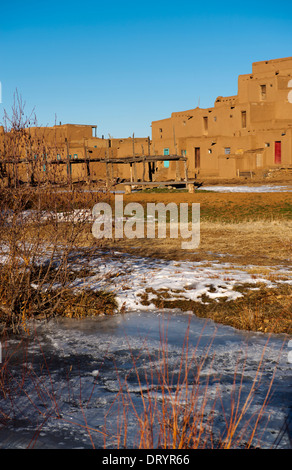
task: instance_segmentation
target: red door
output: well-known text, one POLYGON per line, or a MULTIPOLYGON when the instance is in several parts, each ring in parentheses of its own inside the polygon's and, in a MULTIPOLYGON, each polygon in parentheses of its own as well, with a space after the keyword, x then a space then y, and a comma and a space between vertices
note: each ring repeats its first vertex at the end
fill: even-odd
POLYGON ((281 141, 276 141, 275 144, 275 164, 280 164, 281 162, 281 141))

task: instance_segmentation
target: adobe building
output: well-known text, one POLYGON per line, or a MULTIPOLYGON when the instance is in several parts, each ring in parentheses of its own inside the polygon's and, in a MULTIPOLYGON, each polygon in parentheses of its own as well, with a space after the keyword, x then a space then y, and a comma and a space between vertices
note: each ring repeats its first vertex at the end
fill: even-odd
MULTIPOLYGON (((5 162, 0 168, 2 176, 6 176, 14 181, 30 183, 34 181, 50 182, 63 184, 79 182, 92 182, 128 178, 131 170, 128 164, 122 165, 114 163, 107 165, 102 161, 118 159, 122 160, 130 156, 150 154, 151 138, 137 138, 133 136, 128 138, 111 138, 97 137, 97 125, 60 124, 50 127, 31 127, 24 130, 14 141, 11 133, 5 133, 3 128, 0 128, 0 160, 5 162)), ((141 167, 137 174, 142 177, 141 167)))
POLYGON ((189 180, 208 178, 231 178, 256 175, 264 176, 271 169, 292 168, 292 57, 252 63, 252 73, 238 76, 238 95, 217 98, 213 107, 205 109, 197 108, 179 112, 173 112, 169 118, 152 122, 152 140, 148 137, 109 138, 97 137, 97 125, 60 124, 50 127, 36 127, 28 128, 19 141, 17 146, 11 145, 9 150, 9 134, 0 126, 0 177, 22 182, 45 181, 64 184, 78 182, 90 182, 110 180, 150 181, 180 181, 186 178, 186 172, 189 180), (134 157, 154 156, 158 160, 148 165, 148 170, 145 163, 125 163, 130 157, 134 157), (178 161, 178 156, 185 158, 178 161), (158 159, 162 156, 164 161, 158 159))
MULTIPOLYGON (((240 75, 238 79, 238 95, 226 97, 219 96, 215 101, 214 106, 206 109, 196 108, 185 111, 172 113, 170 118, 152 122, 152 149, 159 154, 181 154, 187 156, 189 178, 204 177, 234 178, 240 176, 257 174, 264 175, 268 169, 292 167, 292 100, 287 97, 292 88, 292 57, 252 63, 252 74, 240 75)), ((160 163, 159 174, 166 179, 171 179, 176 173, 175 163, 171 162, 160 163)))

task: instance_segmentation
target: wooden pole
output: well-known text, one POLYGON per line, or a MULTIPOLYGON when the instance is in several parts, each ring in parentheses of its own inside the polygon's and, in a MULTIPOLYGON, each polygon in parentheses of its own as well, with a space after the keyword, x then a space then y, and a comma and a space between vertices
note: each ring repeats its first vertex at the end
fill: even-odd
MULTIPOLYGON (((180 168, 179 161, 176 161, 176 179, 178 182, 181 178, 180 173, 180 168)), ((173 133, 174 147, 175 153, 177 156, 178 151, 177 148, 175 132, 175 127, 173 124, 173 133)))
POLYGON ((72 171, 70 159, 70 156, 69 151, 70 153, 69 144, 67 138, 65 138, 67 151, 67 182, 70 187, 71 190, 72 188, 72 171))
POLYGON ((106 161, 106 185, 108 189, 110 185, 110 178, 108 164, 106 161))
POLYGON ((181 180, 180 169, 180 165, 179 161, 176 161, 176 180, 179 181, 181 180))
POLYGON ((84 158, 86 162, 87 176, 88 183, 91 183, 91 179, 90 166, 90 161, 88 157, 87 148, 84 140, 84 158))
POLYGON ((148 162, 148 169, 149 177, 149 181, 152 182, 152 169, 151 162, 148 162))
POLYGON ((134 181, 137 182, 137 169, 135 161, 133 164, 134 174, 134 181))
POLYGON ((186 183, 188 180, 188 172, 187 165, 187 161, 184 161, 184 165, 185 179, 186 183))
POLYGON ((135 145, 134 132, 133 135, 133 157, 135 157, 135 145))
MULTIPOLYGON (((150 183, 152 180, 151 164, 149 161, 148 163, 148 176, 150 183)), ((150 142, 150 138, 148 135, 148 156, 150 156, 151 151, 150 142)))
MULTIPOLYGON (((108 189, 110 184, 110 179, 109 172, 108 163, 106 163, 106 185, 108 189)), ((109 145, 110 139, 108 139, 107 144, 106 155, 108 161, 109 159, 109 145)))
MULTIPOLYGON (((143 173, 142 180, 145 181, 145 160, 143 160, 143 173)), ((142 154, 144 158, 144 148, 142 144, 142 154)))

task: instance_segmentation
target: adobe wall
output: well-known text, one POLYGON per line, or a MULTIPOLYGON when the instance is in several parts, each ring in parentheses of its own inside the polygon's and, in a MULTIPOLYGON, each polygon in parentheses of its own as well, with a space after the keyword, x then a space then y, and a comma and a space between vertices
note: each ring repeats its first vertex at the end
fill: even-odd
MULTIPOLYGON (((257 62, 252 65, 252 73, 238 76, 238 95, 226 97, 219 96, 215 101, 214 107, 205 109, 198 108, 182 112, 172 113, 170 118, 152 122, 152 148, 159 154, 163 154, 167 148, 170 153, 186 154, 188 161, 189 177, 204 176, 236 177, 240 172, 257 171, 284 166, 292 166, 291 136, 292 122, 292 104, 288 99, 288 94, 292 87, 292 58, 286 58, 277 60, 257 62), (198 168, 196 165, 195 148, 200 149, 200 162, 198 168), (277 157, 277 152, 282 155, 277 157)), ((170 163, 166 178, 172 179, 175 173, 174 165, 170 163)), ((164 177, 167 170, 160 165, 164 177)))

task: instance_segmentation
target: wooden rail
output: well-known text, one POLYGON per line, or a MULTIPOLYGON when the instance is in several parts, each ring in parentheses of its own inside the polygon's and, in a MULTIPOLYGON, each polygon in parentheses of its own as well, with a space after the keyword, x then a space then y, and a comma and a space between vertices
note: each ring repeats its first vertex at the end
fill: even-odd
POLYGON ((196 187, 198 188, 203 184, 192 180, 182 181, 178 181, 174 180, 176 181, 158 181, 154 182, 144 181, 124 181, 120 184, 123 184, 125 188, 125 193, 129 195, 132 191, 132 187, 140 187, 144 186, 145 187, 164 187, 169 186, 174 187, 178 187, 182 186, 187 188, 189 193, 193 193, 194 192, 196 187))
POLYGON ((14 158, 0 159, 0 164, 10 164, 14 165, 21 164, 31 164, 33 173, 33 167, 38 161, 47 165, 67 165, 67 183, 72 186, 72 165, 79 164, 86 164, 88 177, 90 178, 90 163, 104 163, 106 166, 106 179, 107 187, 111 185, 112 164, 126 164, 130 165, 130 181, 123 182, 126 193, 130 193, 133 186, 150 186, 154 187, 165 186, 179 186, 184 185, 190 192, 194 192, 195 186, 201 186, 195 181, 188 180, 187 158, 181 155, 138 155, 128 156, 121 158, 97 157, 91 158, 88 154, 85 158, 72 158, 50 159, 44 161, 41 157, 37 158, 14 158), (176 171, 176 180, 172 181, 152 181, 152 176, 154 173, 154 168, 150 163, 169 161, 184 162, 184 174, 182 180, 178 165, 176 171), (143 180, 138 182, 136 164, 143 163, 143 180), (150 180, 146 182, 146 164, 148 164, 148 175, 150 180))

